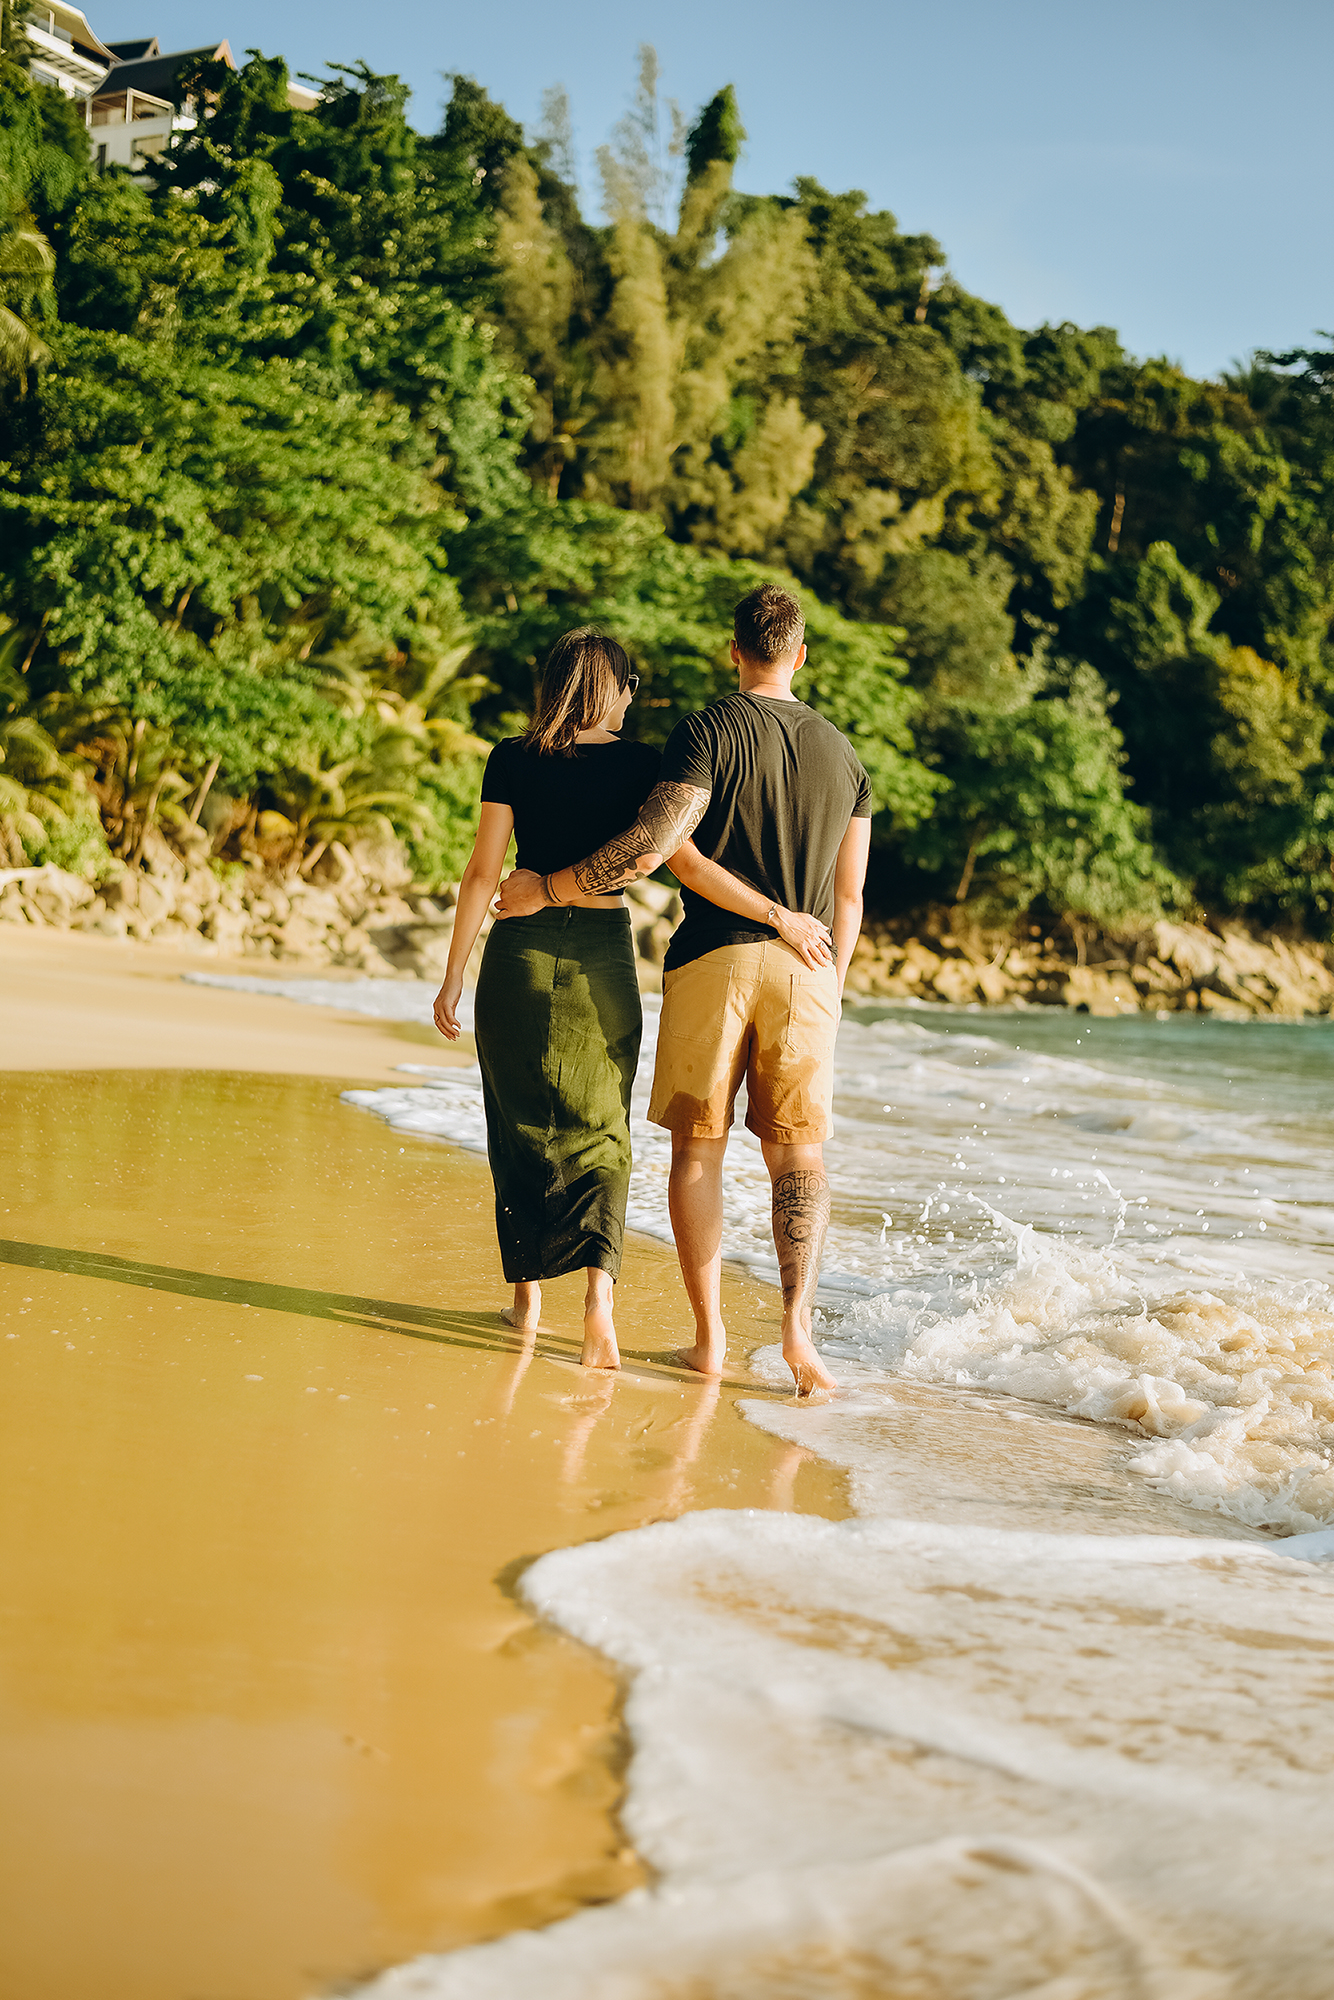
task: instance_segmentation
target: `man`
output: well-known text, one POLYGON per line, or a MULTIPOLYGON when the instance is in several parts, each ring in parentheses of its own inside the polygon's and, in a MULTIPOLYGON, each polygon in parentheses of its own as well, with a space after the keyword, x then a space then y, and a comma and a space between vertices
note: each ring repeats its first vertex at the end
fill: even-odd
POLYGON ((790 683, 807 659, 802 610, 790 593, 766 583, 737 605, 731 654, 740 689, 679 723, 667 742, 657 786, 626 833, 573 867, 546 878, 516 870, 501 888, 501 912, 508 917, 614 890, 667 862, 683 885, 684 915, 667 951, 656 1069, 649 1118, 673 1133, 669 1209, 684 1281, 696 1321, 696 1342, 678 1358, 706 1375, 722 1371, 726 1337, 720 1307, 724 1155, 739 1083, 747 1082, 747 1125, 759 1138, 772 1183, 773 1229, 783 1293, 782 1349, 801 1394, 834 1386, 811 1341, 811 1309, 831 1206, 822 1150, 831 1116, 834 1044, 844 979, 860 928, 871 813, 870 781, 841 733, 793 694, 790 683))

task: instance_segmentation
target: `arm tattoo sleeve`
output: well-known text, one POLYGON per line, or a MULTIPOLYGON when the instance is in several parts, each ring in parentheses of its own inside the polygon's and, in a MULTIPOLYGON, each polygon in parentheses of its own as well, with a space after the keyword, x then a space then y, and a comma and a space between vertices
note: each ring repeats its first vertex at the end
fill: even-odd
POLYGON ((638 860, 649 855, 670 856, 690 837, 704 815, 710 795, 706 790, 679 783, 660 783, 648 797, 633 826, 574 867, 575 884, 583 894, 605 894, 621 888, 639 877, 638 860))

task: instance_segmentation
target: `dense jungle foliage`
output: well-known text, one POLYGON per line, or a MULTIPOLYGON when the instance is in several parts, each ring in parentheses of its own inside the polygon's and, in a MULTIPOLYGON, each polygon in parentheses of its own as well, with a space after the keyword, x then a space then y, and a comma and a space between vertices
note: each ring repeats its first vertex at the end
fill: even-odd
POLYGON ((599 156, 604 224, 588 220, 573 178, 567 109, 558 91, 535 138, 461 76, 436 136, 414 132, 403 86, 362 66, 334 70, 314 111, 289 108, 284 63, 261 57, 194 77, 212 115, 176 140, 153 186, 91 170, 83 123, 58 92, 29 79, 20 28, 5 3, 0 98, 0 867, 47 859, 91 872, 140 853, 149 826, 204 825, 217 853, 295 870, 356 829, 394 828, 424 885, 456 878, 470 839, 481 758, 529 712, 537 664, 560 629, 592 619, 625 640, 645 676, 630 727, 650 740, 726 687, 730 606, 759 575, 793 578, 808 609, 811 664, 801 691, 851 736, 876 785, 873 900, 883 911, 958 900, 992 921, 1032 913, 1114 927, 1172 906, 1330 932, 1334 796, 1324 749, 1334 707, 1334 352, 1270 354, 1218 382, 1126 355, 1109 328, 1020 328, 954 281, 938 243, 811 179, 766 197, 733 187, 743 132, 730 88, 668 134, 648 50, 634 106, 599 156))

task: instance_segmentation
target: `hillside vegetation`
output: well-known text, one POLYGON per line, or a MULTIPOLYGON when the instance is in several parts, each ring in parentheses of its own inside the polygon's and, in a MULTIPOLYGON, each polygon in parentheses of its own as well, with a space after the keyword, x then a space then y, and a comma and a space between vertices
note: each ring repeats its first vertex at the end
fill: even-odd
POLYGON ((886 918, 931 904, 965 905, 971 922, 1101 927, 1212 915, 1329 938, 1334 797, 1325 747, 1334 701, 1334 352, 1267 354, 1219 382, 1126 355, 1110 328, 1018 328, 951 276, 942 245, 809 178, 770 196, 736 189, 742 112, 725 88, 670 142, 647 50, 636 103, 600 156, 602 223, 580 205, 560 93, 531 137, 472 81, 457 77, 441 131, 417 134, 402 85, 363 66, 334 70, 314 111, 291 110, 281 60, 200 73, 213 115, 177 141, 153 188, 90 171, 85 130, 60 93, 28 78, 20 32, 6 10, 0 74, 0 868, 49 861, 92 878, 142 858, 150 833, 297 878, 353 837, 393 830, 423 891, 458 879, 487 744, 521 725, 545 649, 562 628, 594 620, 624 639, 645 677, 630 727, 651 741, 724 688, 731 604, 762 573, 794 579, 808 611, 811 665, 801 691, 850 735, 876 787, 872 905, 886 918))

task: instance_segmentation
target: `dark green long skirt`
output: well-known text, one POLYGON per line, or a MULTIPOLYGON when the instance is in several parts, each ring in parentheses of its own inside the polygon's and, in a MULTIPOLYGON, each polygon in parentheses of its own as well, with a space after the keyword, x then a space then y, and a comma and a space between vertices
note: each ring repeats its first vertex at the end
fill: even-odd
POLYGON ((496 1220, 505 1278, 509 1283, 553 1278, 588 1266, 619 1274, 631 1159, 628 1111, 643 1029, 629 912, 562 908, 496 922, 487 939, 475 997, 475 1037, 482 1077, 490 1163, 496 1192, 496 1220))

